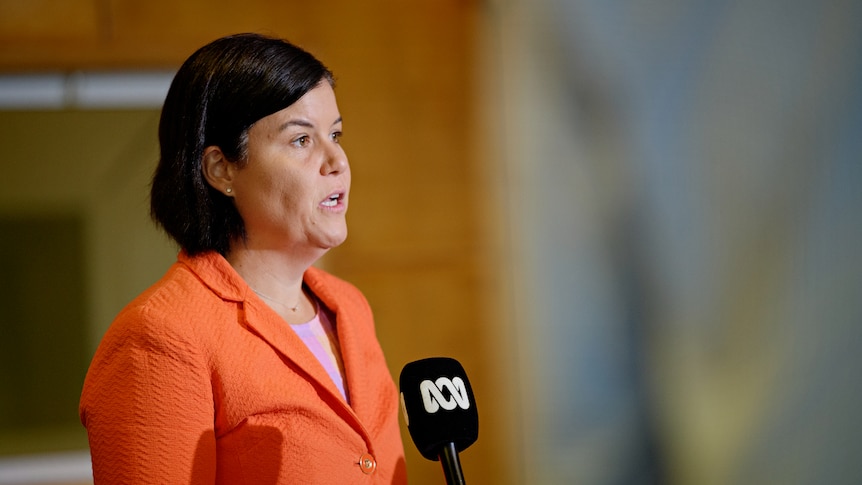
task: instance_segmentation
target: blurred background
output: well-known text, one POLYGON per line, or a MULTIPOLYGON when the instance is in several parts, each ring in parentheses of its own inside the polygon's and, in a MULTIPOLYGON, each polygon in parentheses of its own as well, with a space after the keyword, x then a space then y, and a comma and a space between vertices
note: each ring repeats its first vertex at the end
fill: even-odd
MULTIPOLYGON (((148 182, 158 156, 156 132, 161 101, 174 70, 194 49, 223 34, 251 30, 285 37, 311 51, 335 72, 353 178, 349 240, 319 264, 362 288, 375 310, 378 333, 395 379, 406 362, 439 354, 462 362, 477 393, 480 439, 460 455, 466 479, 473 484, 862 484, 862 18, 862 2, 854 0, 657 0, 650 2, 610 0, 372 0, 271 1, 0 0, 0 329, 0 483, 90 484, 86 435, 77 418, 77 400, 90 357, 114 315, 174 262, 176 250, 148 220, 148 182)), ((411 484, 443 483, 440 464, 422 459, 403 427, 411 484)))

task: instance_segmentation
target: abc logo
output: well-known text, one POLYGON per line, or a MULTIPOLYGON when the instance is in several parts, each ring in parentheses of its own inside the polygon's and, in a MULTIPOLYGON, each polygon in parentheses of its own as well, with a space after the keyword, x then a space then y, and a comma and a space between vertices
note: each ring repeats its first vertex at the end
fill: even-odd
POLYGON ((439 377, 436 381, 424 380, 419 385, 425 411, 431 414, 435 413, 441 408, 448 411, 454 410, 457 406, 466 411, 470 406, 470 404, 465 383, 461 378, 456 376, 450 380, 448 377, 439 377))

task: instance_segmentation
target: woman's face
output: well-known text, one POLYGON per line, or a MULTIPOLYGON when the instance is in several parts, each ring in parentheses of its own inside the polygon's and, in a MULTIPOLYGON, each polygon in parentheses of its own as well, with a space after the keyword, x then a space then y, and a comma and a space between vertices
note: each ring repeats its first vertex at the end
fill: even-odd
POLYGON ((327 82, 322 82, 292 105, 258 121, 248 131, 247 162, 234 173, 232 185, 236 206, 245 224, 249 246, 272 249, 285 249, 293 251, 329 249, 342 243, 347 235, 346 215, 351 177, 348 160, 340 143, 342 123, 333 89, 327 82))

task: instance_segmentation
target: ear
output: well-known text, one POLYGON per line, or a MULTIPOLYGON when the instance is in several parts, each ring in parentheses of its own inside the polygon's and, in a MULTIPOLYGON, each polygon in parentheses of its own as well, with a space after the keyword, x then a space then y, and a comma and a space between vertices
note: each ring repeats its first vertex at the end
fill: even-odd
POLYGON ((229 161, 218 146, 209 146, 204 149, 201 168, 203 176, 210 186, 228 196, 232 196, 232 187, 233 175, 235 168, 234 164, 229 161))

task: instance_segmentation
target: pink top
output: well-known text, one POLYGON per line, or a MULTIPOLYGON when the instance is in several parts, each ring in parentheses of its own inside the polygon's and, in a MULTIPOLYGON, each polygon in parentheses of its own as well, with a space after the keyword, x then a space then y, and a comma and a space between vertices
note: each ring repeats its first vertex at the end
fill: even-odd
POLYGON ((316 301, 318 310, 313 319, 307 323, 290 325, 321 364, 332 379, 345 401, 349 403, 349 398, 344 383, 344 368, 339 349, 337 336, 333 322, 333 316, 330 311, 316 301))

